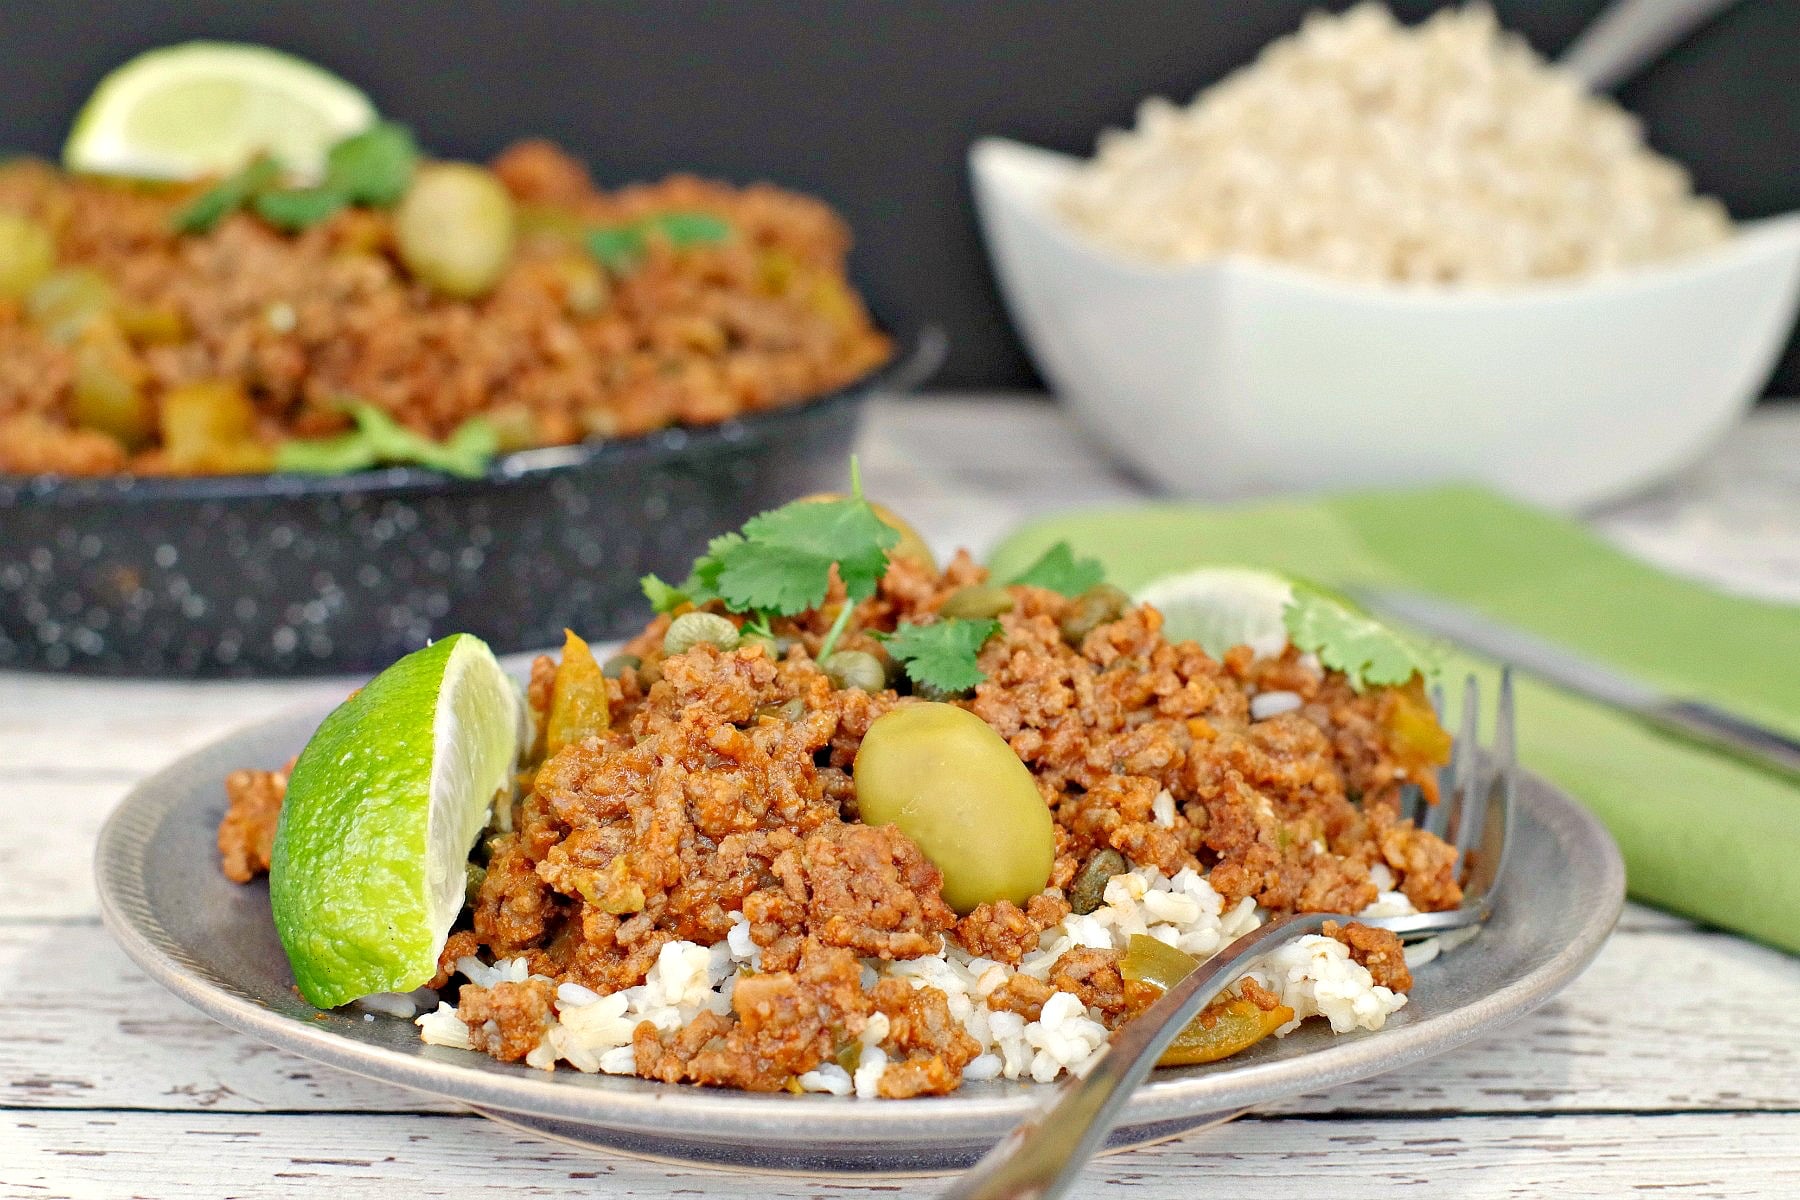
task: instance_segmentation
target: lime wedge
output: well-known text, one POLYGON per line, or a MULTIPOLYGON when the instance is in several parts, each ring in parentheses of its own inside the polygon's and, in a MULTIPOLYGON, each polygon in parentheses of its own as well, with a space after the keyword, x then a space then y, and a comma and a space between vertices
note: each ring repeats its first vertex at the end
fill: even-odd
POLYGON ((372 125, 378 118, 373 104, 361 90, 328 71, 281 51, 248 44, 197 41, 145 52, 107 74, 80 112, 64 148, 64 164, 72 171, 150 178, 186 179, 227 174, 266 152, 299 179, 320 177, 331 145, 372 125))
POLYGON ((270 892, 275 923, 301 992, 314 1005, 331 1008, 371 993, 412 990, 428 981, 464 898, 466 860, 497 798, 509 794, 519 753, 524 710, 517 689, 483 641, 460 633, 400 659, 327 717, 305 747, 292 772, 272 854, 270 892))
POLYGON ((1164 635, 1170 642, 1195 641, 1216 659, 1235 645, 1249 645, 1259 657, 1278 655, 1289 642, 1283 613, 1294 598, 1294 581, 1276 573, 1251 568, 1222 566, 1200 568, 1154 580, 1139 590, 1133 599, 1154 606, 1164 615, 1164 635))

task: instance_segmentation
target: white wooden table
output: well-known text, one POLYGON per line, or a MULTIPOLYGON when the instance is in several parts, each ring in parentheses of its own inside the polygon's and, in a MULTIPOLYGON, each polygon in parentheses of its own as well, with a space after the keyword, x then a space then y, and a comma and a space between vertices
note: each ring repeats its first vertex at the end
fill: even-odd
MULTIPOLYGON (((127 962, 98 923, 89 863, 95 833, 110 808, 139 777, 236 726, 292 704, 344 693, 344 681, 238 684, 105 682, 0 674, 0 1120, 0 1197, 81 1197, 760 1196, 933 1195, 933 1181, 732 1176, 593 1154, 536 1141, 412 1093, 338 1074, 230 1033, 161 992, 127 962)), ((1561 997, 1519 1024, 1431 1064, 1290 1102, 1210 1132, 1093 1164, 1083 1197, 1608 1196, 1651 1189, 1687 1196, 1800 1194, 1800 960, 1633 905, 1593 967, 1561 997)), ((979 403, 923 401, 877 408, 862 452, 869 491, 896 504, 937 543, 983 549, 1019 518, 1138 494, 1046 407, 990 397, 979 403)), ((1652 497, 1600 516, 1600 526, 1643 553, 1743 590, 1800 601, 1800 408, 1758 416, 1702 467, 1652 497)))

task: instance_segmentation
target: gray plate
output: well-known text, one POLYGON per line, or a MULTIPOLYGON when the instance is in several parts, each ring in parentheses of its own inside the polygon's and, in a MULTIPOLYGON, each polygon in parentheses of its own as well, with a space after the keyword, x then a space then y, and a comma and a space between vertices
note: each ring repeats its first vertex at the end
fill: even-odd
MULTIPOLYGON (((233 768, 279 765, 299 750, 325 713, 311 708, 249 727, 174 764, 137 787, 108 821, 99 840, 96 868, 102 915, 123 948, 151 977, 215 1020, 273 1045, 342 1069, 450 1099, 535 1131, 589 1145, 682 1161, 779 1170, 941 1171, 970 1163, 1051 1092, 1043 1085, 997 1082, 969 1085, 953 1096, 872 1103, 819 1095, 758 1095, 559 1070, 549 1073, 421 1043, 410 1023, 314 1009, 297 996, 271 920, 265 885, 233 886, 219 873, 214 831, 225 804, 220 780, 233 768)), ((1269 1102, 1395 1069, 1493 1033, 1550 998, 1591 960, 1617 919, 1625 891, 1622 863, 1609 837, 1578 804, 1537 778, 1525 779, 1507 880, 1491 922, 1474 943, 1421 969, 1411 1001, 1380 1033, 1332 1036, 1318 1023, 1221 1064, 1162 1070, 1133 1097, 1113 1146, 1164 1139, 1269 1102)))

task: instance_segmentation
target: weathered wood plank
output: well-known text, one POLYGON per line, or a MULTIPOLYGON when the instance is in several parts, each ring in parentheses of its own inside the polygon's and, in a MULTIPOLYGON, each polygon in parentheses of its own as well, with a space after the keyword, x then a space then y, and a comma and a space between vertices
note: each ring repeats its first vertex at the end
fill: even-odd
MULTIPOLYGON (((621 1198, 680 1195, 774 1198, 936 1195, 944 1180, 746 1175, 682 1168, 539 1142, 475 1117, 25 1113, 7 1137, 12 1149, 0 1159, 0 1197, 33 1200, 223 1194, 246 1199, 304 1197, 558 1197, 598 1195, 621 1198)), ((1149 1149, 1123 1153, 1092 1163, 1073 1195, 1159 1200, 1200 1195, 1312 1200, 1321 1196, 1456 1197, 1460 1200, 1621 1195, 1641 1189, 1701 1198, 1775 1194, 1800 1148, 1800 1115, 1753 1114, 1646 1117, 1603 1115, 1544 1120, 1525 1117, 1345 1121, 1248 1119, 1149 1149)))
MULTIPOLYGON (((1655 931, 1617 934, 1590 970, 1558 1000, 1489 1039, 1395 1074, 1283 1103, 1284 1113, 1551 1112, 1593 1110, 1800 1110, 1800 1013, 1773 998, 1800 994, 1800 961, 1723 935, 1655 931)), ((0 1010, 0 1105, 58 1108, 210 1109, 219 1111, 405 1109, 440 1107, 432 1100, 320 1068, 225 1031, 146 980, 96 925, 0 926, 0 976, 14 981, 0 1010)))

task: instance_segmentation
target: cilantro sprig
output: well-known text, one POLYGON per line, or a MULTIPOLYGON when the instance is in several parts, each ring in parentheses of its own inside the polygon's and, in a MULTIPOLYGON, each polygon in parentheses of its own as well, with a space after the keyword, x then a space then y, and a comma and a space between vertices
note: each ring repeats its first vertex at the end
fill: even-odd
POLYGON ((713 214, 696 211, 670 211, 623 225, 594 228, 587 233, 585 241, 589 253, 613 274, 622 275, 634 270, 647 253, 651 237, 659 237, 675 249, 721 243, 729 238, 732 226, 713 214))
POLYGON ((498 449, 498 438, 491 424, 479 416, 465 421, 442 442, 431 440, 399 424, 384 411, 366 403, 354 402, 347 408, 357 428, 338 436, 318 439, 292 439, 282 442, 276 450, 276 471, 305 474, 342 474, 382 465, 420 465, 462 478, 481 478, 498 449))
POLYGON ((1104 568, 1098 560, 1093 558, 1076 558, 1067 541, 1059 541, 1046 550, 1042 556, 1011 581, 1015 585, 1028 585, 1049 589, 1069 597, 1077 596, 1100 583, 1104 577, 1104 568))
POLYGON ((398 202, 411 184, 420 156, 414 136, 405 125, 384 121, 336 143, 328 152, 323 181, 312 187, 282 187, 282 166, 272 157, 260 156, 238 172, 224 177, 175 215, 175 230, 188 234, 205 234, 231 213, 247 207, 272 226, 290 232, 305 229, 322 222, 348 206, 389 207, 398 202))
POLYGON ((928 624, 901 623, 893 634, 875 634, 895 660, 899 661, 915 684, 925 689, 948 695, 966 692, 987 678, 977 664, 977 657, 983 645, 1001 629, 1000 622, 993 619, 949 618, 928 624))
POLYGON ((1365 612, 1351 602, 1315 585, 1294 581, 1291 598, 1283 609, 1283 620, 1290 642, 1301 651, 1314 653, 1325 667, 1342 672, 1359 692, 1369 686, 1402 685, 1416 674, 1429 675, 1436 667, 1429 650, 1365 612))
POLYGON ((751 518, 740 531, 714 538, 680 587, 672 586, 654 575, 645 575, 640 584, 657 612, 667 612, 686 604, 700 605, 718 599, 728 611, 756 616, 795 616, 819 607, 825 602, 834 568, 847 596, 818 654, 821 660, 831 654, 857 604, 873 595, 887 567, 888 553, 899 541, 899 532, 881 520, 863 495, 858 468, 852 460, 852 495, 841 499, 797 501, 751 518))

